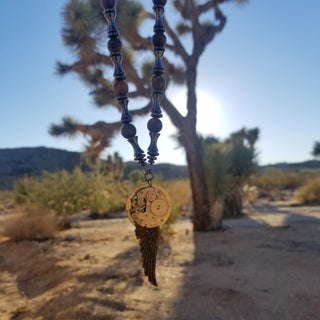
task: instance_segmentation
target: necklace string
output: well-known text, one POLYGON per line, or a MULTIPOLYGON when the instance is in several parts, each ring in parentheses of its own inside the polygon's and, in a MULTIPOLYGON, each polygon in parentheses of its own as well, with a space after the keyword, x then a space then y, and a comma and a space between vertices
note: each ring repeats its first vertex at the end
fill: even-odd
POLYGON ((163 75, 164 69, 162 62, 166 42, 165 29, 163 21, 164 7, 168 0, 153 0, 153 10, 155 17, 155 23, 153 29, 152 41, 154 57, 154 65, 152 71, 151 85, 152 89, 151 97, 152 101, 151 114, 151 119, 147 122, 147 127, 149 131, 150 143, 147 152, 147 160, 145 153, 140 147, 138 143, 138 139, 136 127, 132 123, 132 117, 128 109, 128 87, 126 75, 122 68, 122 63, 123 59, 121 51, 122 47, 122 43, 119 37, 120 35, 116 23, 116 8, 117 0, 101 0, 101 5, 103 9, 103 13, 108 25, 108 48, 110 52, 110 57, 114 67, 114 82, 113 89, 122 112, 121 120, 122 124, 121 131, 122 136, 130 143, 133 148, 134 154, 134 160, 138 161, 141 166, 145 168, 145 179, 151 186, 153 177, 152 167, 159 154, 157 143, 162 127, 162 123, 160 119, 162 116, 161 103, 164 93, 166 85, 166 81, 163 75))

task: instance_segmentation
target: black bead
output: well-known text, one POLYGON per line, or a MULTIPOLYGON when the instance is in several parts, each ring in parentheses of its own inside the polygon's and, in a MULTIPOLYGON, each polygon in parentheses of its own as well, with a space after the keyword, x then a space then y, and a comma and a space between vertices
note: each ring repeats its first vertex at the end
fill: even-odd
POLYGON ((153 46, 159 48, 163 48, 165 46, 166 42, 166 36, 163 34, 162 34, 157 33, 152 36, 152 42, 153 46))
POLYGON ((122 43, 120 39, 118 38, 111 38, 108 42, 108 48, 111 53, 120 52, 122 47, 122 43))
POLYGON ((151 132, 160 132, 162 128, 162 123, 160 119, 156 118, 152 118, 148 121, 147 126, 148 130, 151 132))
POLYGON ((129 123, 126 123, 122 125, 121 129, 121 133, 124 138, 129 139, 134 138, 136 134, 136 130, 135 126, 129 123))
POLYGON ((157 6, 162 6, 166 5, 167 1, 168 0, 153 0, 153 4, 157 6))
POLYGON ((116 4, 116 0, 100 0, 100 4, 103 9, 110 9, 114 8, 116 4))

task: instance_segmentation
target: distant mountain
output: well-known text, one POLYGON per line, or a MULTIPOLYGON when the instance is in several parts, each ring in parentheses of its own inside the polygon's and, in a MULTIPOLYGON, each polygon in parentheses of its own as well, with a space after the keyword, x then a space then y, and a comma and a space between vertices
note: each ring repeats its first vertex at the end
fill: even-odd
POLYGON ((58 169, 65 169, 68 171, 72 171, 76 165, 80 165, 81 161, 81 153, 43 147, 37 147, 33 148, 22 148, 0 149, 0 190, 11 189, 15 181, 19 178, 25 175, 32 176, 39 176, 44 170, 52 172, 56 171, 58 169))
POLYGON ((297 171, 307 169, 316 170, 320 170, 320 161, 314 160, 308 160, 310 161, 306 161, 297 163, 288 163, 286 162, 261 166, 260 167, 261 170, 266 170, 269 168, 273 168, 286 171, 297 171))
MULTIPOLYGON (((15 181, 25 175, 32 176, 39 176, 44 170, 53 172, 59 169, 64 169, 70 172, 76 167, 80 165, 84 168, 81 153, 57 149, 42 147, 36 147, 34 148, 24 148, 0 149, 0 190, 12 189, 15 181)), ((164 180, 188 177, 188 171, 186 166, 182 166, 164 163, 155 165, 154 172, 161 175, 164 180)), ((274 168, 282 170, 298 171, 304 169, 316 169, 320 170, 320 161, 311 160, 299 163, 281 163, 259 167, 262 171, 268 168, 274 168)), ((127 162, 124 171, 124 178, 128 178, 130 171, 141 168, 136 162, 127 162)))

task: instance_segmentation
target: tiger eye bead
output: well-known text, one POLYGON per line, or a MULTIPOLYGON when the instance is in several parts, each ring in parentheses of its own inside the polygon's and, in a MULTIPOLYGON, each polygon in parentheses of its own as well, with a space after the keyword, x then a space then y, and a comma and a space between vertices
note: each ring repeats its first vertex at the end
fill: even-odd
POLYGON ((135 126, 129 123, 126 123, 122 125, 121 129, 121 133, 124 138, 129 139, 135 137, 136 133, 136 129, 135 126))
POLYGON ((116 96, 126 96, 128 92, 128 85, 126 81, 125 80, 121 80, 119 81, 115 81, 114 86, 113 85, 114 92, 116 96))
POLYGON ((154 47, 158 47, 158 48, 160 47, 161 48, 165 46, 166 42, 166 36, 163 34, 157 33, 152 36, 152 43, 154 47))
POLYGON ((151 132, 160 132, 162 128, 162 124, 161 120, 160 120, 157 118, 152 118, 148 121, 147 126, 148 130, 151 132))
POLYGON ((114 8, 116 4, 116 0, 100 0, 100 4, 102 8, 106 10, 107 9, 112 9, 114 8))
POLYGON ((108 48, 111 53, 120 52, 122 47, 122 43, 120 39, 118 38, 111 38, 108 42, 108 48))
POLYGON ((164 77, 161 75, 155 75, 157 76, 153 76, 151 82, 152 88, 155 90, 164 91, 166 85, 166 81, 164 77))

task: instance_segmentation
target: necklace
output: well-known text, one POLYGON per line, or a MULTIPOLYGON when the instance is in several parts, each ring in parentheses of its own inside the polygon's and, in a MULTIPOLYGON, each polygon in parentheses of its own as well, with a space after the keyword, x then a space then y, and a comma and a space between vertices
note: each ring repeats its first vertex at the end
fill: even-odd
POLYGON ((156 258, 159 244, 160 234, 160 226, 165 223, 169 216, 171 211, 171 205, 168 193, 162 188, 151 183, 154 177, 152 169, 159 152, 157 147, 157 143, 162 127, 162 123, 160 119, 162 116, 161 104, 160 103, 164 93, 166 82, 163 76, 164 70, 162 62, 166 42, 165 29, 163 22, 164 6, 168 0, 153 0, 153 9, 155 17, 155 23, 153 29, 152 43, 155 60, 152 71, 153 75, 151 79, 152 95, 151 119, 147 123, 150 139, 150 144, 147 150, 148 158, 138 144, 137 130, 132 123, 132 118, 128 109, 128 86, 125 73, 122 68, 122 56, 121 52, 122 44, 119 38, 119 32, 116 25, 116 0, 101 0, 101 5, 103 9, 103 13, 108 25, 108 48, 110 52, 110 57, 114 66, 114 84, 113 89, 122 112, 121 120, 122 124, 121 131, 122 136, 132 145, 134 152, 134 160, 138 161, 145 171, 145 178, 146 184, 138 187, 130 193, 126 206, 126 213, 131 223, 135 225, 135 232, 136 236, 139 241, 143 267, 145 275, 152 284, 157 286, 157 282, 155 273, 156 263, 156 258))

